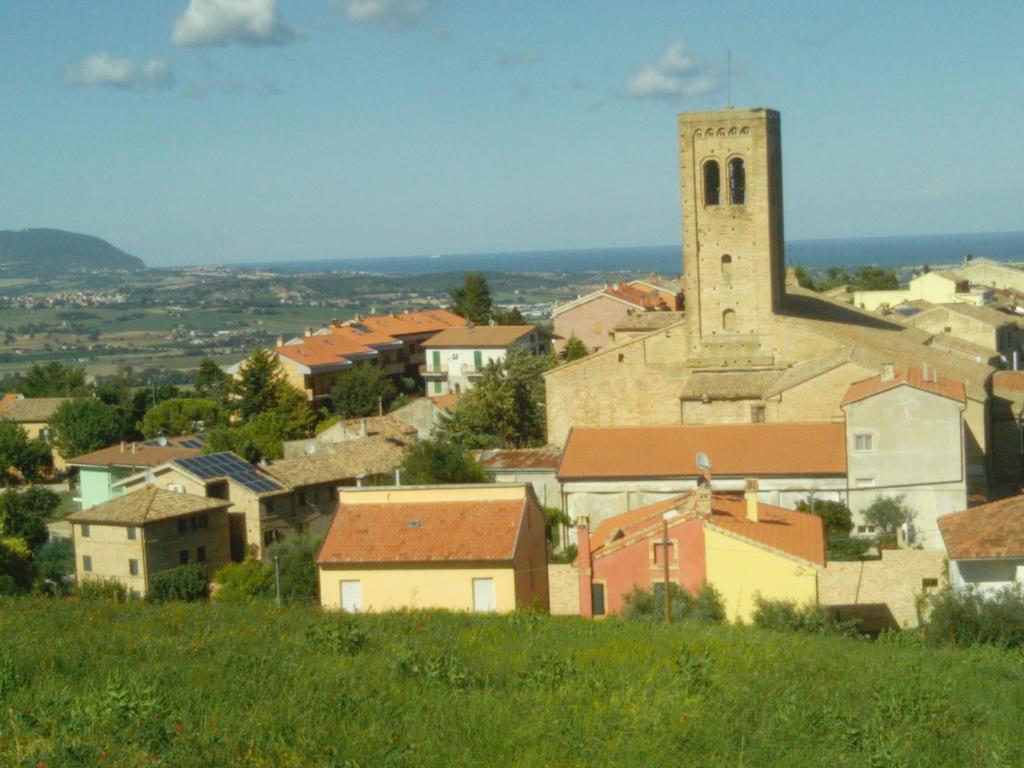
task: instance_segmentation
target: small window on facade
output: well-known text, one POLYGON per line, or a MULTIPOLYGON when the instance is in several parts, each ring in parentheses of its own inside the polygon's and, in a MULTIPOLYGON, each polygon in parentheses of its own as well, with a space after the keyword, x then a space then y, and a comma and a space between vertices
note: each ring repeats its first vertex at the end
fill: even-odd
POLYGON ((83 571, 88 572, 92 572, 92 560, 90 555, 84 555, 82 561, 83 567, 83 571))
POLYGON ((939 580, 936 578, 923 578, 922 581, 922 588, 926 589, 931 588, 937 588, 939 584, 939 580))
POLYGON ((761 423, 765 421, 765 405, 751 405, 751 423, 761 423))
POLYGON ((721 257, 721 272, 724 283, 731 283, 732 279, 732 258, 730 254, 726 254, 721 257))
POLYGON ((860 525, 857 527, 858 533, 875 533, 875 526, 871 525, 860 525))
POLYGON ((618 355, 618 362, 620 362, 620 363, 624 361, 625 355, 621 353, 619 354, 618 355))
POLYGON ((195 515, 189 518, 189 529, 195 531, 198 527, 198 519, 195 515))
POLYGON ((137 532, 136 527, 132 526, 127 526, 127 538, 130 540, 136 540, 137 536, 137 532))
POLYGON ((592 584, 592 601, 593 615, 605 615, 605 588, 604 584, 592 584))
POLYGON ((859 452, 868 452, 873 450, 873 436, 870 434, 857 434, 855 437, 855 450, 859 452))
POLYGON ((855 487, 864 488, 872 487, 876 484, 874 478, 866 477, 861 477, 855 479, 855 487))
POLYGON ((138 566, 138 559, 129 559, 129 572, 131 576, 137 576, 139 571, 138 566))
POLYGON ((179 561, 181 565, 187 565, 189 562, 189 554, 187 549, 179 550, 179 561))
POLYGON ((274 511, 274 504, 273 500, 267 500, 264 504, 265 515, 272 515, 274 511))
MULTIPOLYGON (((653 550, 653 554, 654 564, 659 565, 664 565, 666 561, 665 557, 666 545, 660 541, 654 543, 653 550)), ((668 546, 668 562, 672 563, 672 546, 670 542, 668 546)))
POLYGON ((720 172, 718 162, 714 160, 709 160, 704 163, 703 169, 704 191, 704 204, 707 206, 715 206, 719 205, 720 199, 720 172))
POLYGON ((177 522, 177 527, 179 534, 183 534, 187 532, 188 524, 186 518, 179 518, 177 522))
POLYGON ((197 549, 196 559, 198 563, 206 563, 206 546, 199 546, 197 549))
POLYGON ((722 315, 722 327, 725 332, 735 332, 736 328, 736 312, 731 309, 726 309, 722 315))
POLYGON ((730 203, 734 205, 742 205, 745 201, 745 170, 744 161, 740 158, 734 158, 729 161, 729 181, 730 203))
POLYGON ((208 528, 208 517, 206 513, 204 513, 199 515, 197 519, 198 521, 198 527, 202 529, 208 528))
POLYGON ((90 524, 84 522, 81 526, 81 536, 84 538, 90 537, 91 528, 90 530, 90 524))

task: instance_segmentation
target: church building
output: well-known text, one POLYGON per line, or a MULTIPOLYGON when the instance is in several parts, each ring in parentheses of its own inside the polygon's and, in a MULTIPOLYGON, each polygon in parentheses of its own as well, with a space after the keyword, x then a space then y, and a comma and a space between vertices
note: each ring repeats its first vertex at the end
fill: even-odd
MULTIPOLYGON (((835 302, 788 281, 784 256, 782 157, 780 114, 772 109, 731 109, 678 115, 686 315, 680 321, 554 369, 546 374, 548 434, 550 444, 564 446, 572 427, 656 426, 770 422, 845 422, 844 399, 853 384, 910 369, 928 372, 929 377, 962 383, 966 401, 963 407, 963 465, 969 494, 1013 493, 1020 485, 1020 428, 1021 404, 993 396, 993 368, 986 359, 936 343, 935 335, 835 302)), ((1024 396, 1024 387, 1001 386, 1002 396, 1019 399, 1024 396)), ((899 492, 880 484, 876 494, 899 492)), ((858 508, 874 498, 860 493, 858 508)))

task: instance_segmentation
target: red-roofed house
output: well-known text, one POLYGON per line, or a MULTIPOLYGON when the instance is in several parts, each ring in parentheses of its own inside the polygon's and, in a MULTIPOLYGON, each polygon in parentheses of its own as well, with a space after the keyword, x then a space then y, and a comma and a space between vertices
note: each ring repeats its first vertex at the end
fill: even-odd
POLYGON ((972 587, 984 592, 994 592, 1006 587, 1024 584, 1024 496, 1019 495, 939 517, 938 524, 948 552, 950 585, 955 588, 972 587))
POLYGON ((340 490, 338 507, 318 556, 322 607, 354 612, 428 608, 485 612, 508 612, 520 606, 533 606, 546 611, 549 606, 545 517, 529 484, 490 484, 455 486, 370 487, 340 490))
MULTIPOLYGON (((943 542, 936 522, 937 516, 966 508, 969 478, 965 454, 965 435, 963 416, 966 406, 966 393, 961 382, 937 376, 933 369, 915 368, 900 370, 887 369, 880 375, 852 384, 842 400, 842 408, 845 414, 849 492, 848 501, 859 533, 875 533, 861 518, 861 513, 880 495, 902 495, 906 505, 916 513, 911 540, 928 548, 943 549, 943 542)), ((983 468, 978 468, 979 480, 983 480, 983 468)))
POLYGON ((621 612, 626 594, 635 588, 651 589, 664 582, 667 531, 669 580, 694 594, 706 583, 720 592, 729 620, 750 620, 757 594, 766 598, 790 600, 800 603, 817 601, 817 578, 825 563, 825 540, 821 518, 758 502, 755 480, 743 497, 712 493, 708 486, 604 520, 591 534, 585 517, 578 521, 578 556, 575 564, 579 575, 581 615, 590 616, 621 612))

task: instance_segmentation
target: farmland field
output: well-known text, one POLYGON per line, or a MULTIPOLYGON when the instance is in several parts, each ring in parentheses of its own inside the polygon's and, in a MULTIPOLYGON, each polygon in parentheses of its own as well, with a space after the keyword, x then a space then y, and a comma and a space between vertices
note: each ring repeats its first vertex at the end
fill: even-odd
POLYGON ((155 606, 13 598, 0 601, 0 764, 7 766, 321 766, 325 767, 428 766, 1017 766, 1024 764, 1024 740, 1019 717, 1024 708, 1024 661, 1020 655, 991 650, 934 650, 913 642, 886 643, 781 634, 747 628, 590 621, 520 614, 507 617, 417 613, 349 618, 323 615, 313 608, 204 604, 155 606))

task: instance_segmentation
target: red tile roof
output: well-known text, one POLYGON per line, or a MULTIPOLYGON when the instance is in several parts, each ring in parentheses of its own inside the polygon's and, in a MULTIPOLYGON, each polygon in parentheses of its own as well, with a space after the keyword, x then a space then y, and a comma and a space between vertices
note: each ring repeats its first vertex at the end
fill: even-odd
POLYGON ((338 565, 372 563, 400 563, 512 561, 520 529, 524 525, 527 501, 522 499, 512 500, 450 502, 340 504, 331 524, 317 560, 319 564, 338 565))
POLYGON ((332 332, 347 326, 360 325, 372 330, 392 336, 414 335, 439 332, 450 327, 464 327, 467 323, 466 319, 448 310, 442 309, 435 309, 397 314, 381 315, 357 318, 331 327, 332 332))
POLYGON ((1018 371, 1009 370, 1005 371, 996 371, 993 376, 993 387, 1014 392, 1024 393, 1024 371, 1018 371))
POLYGON ((72 466, 87 466, 156 467, 176 458, 198 456, 202 454, 202 448, 189 448, 171 443, 165 446, 149 445, 141 442, 114 445, 69 459, 67 463, 72 466))
POLYGON ((541 448, 527 449, 498 449, 486 450, 477 452, 476 457, 481 466, 486 469, 495 470, 524 469, 555 470, 560 462, 562 452, 558 447, 546 446, 541 448))
POLYGON ((952 379, 935 376, 926 379, 921 368, 911 367, 895 372, 891 379, 884 380, 880 375, 852 384, 847 391, 841 403, 844 406, 901 386, 905 385, 966 404, 966 395, 963 383, 952 379))
POLYGON ((376 351, 347 334, 333 335, 303 337, 301 343, 285 345, 277 348, 277 354, 311 368, 327 366, 340 366, 351 364, 352 359, 376 355, 376 351))
POLYGON ((650 427, 574 427, 570 433, 557 474, 560 479, 592 478, 693 477, 700 474, 695 462, 696 453, 703 452, 712 460, 712 475, 746 477, 771 476, 846 475, 845 424, 831 422, 769 423, 650 427))
MULTIPOLYGON (((825 537, 821 517, 762 503, 758 504, 759 521, 755 522, 746 518, 746 501, 742 496, 716 495, 711 498, 711 514, 704 520, 706 524, 770 548, 819 565, 825 565, 825 537)), ((603 521, 591 536, 591 552, 595 553, 610 543, 611 536, 621 529, 627 535, 660 529, 662 522, 662 514, 673 508, 688 509, 692 502, 692 493, 660 501, 603 521)), ((670 527, 695 516, 691 511, 669 523, 670 527)))
POLYGON ((1024 557, 1024 495, 1019 495, 938 517, 938 525, 950 558, 957 559, 1014 558, 1024 557))

